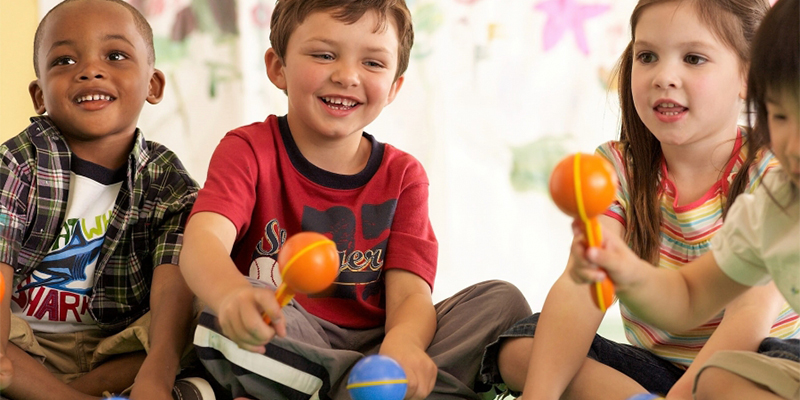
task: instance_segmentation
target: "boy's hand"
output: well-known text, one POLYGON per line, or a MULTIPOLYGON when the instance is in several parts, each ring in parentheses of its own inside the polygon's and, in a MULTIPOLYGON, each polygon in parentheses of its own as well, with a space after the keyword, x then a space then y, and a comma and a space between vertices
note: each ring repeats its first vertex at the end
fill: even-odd
POLYGON ((13 366, 11 360, 0 353, 0 390, 7 388, 11 383, 13 375, 13 366))
POLYGON ((425 399, 432 391, 436 381, 438 370, 437 366, 426 352, 418 347, 399 342, 388 343, 385 340, 379 353, 390 357, 399 363, 403 369, 408 379, 408 384, 405 399, 411 399, 416 400, 425 399))
POLYGON ((265 352, 265 346, 276 334, 282 337, 286 336, 286 329, 283 314, 272 290, 254 287, 237 289, 222 299, 218 309, 218 319, 224 335, 235 342, 242 348, 249 351, 261 353, 265 352), (268 325, 261 316, 266 313, 272 322, 268 325))

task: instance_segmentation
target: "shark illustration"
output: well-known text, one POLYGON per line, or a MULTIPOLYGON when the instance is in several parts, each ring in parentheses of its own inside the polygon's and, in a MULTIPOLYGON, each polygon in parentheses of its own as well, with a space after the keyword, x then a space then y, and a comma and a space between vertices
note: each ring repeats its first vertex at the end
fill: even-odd
POLYGON ((73 282, 86 280, 86 267, 97 260, 104 240, 103 235, 89 242, 85 237, 79 222, 74 229, 74 234, 69 243, 62 248, 47 255, 36 269, 36 273, 31 276, 35 280, 18 290, 22 291, 41 286, 47 286, 57 289, 85 295, 89 293, 90 288, 83 289, 68 287, 73 282))

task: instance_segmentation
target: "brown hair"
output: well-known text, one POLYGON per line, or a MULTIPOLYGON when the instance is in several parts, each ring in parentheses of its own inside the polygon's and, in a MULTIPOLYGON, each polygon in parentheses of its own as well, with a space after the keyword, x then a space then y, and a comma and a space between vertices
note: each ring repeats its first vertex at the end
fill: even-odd
POLYGON ((396 24, 399 44, 398 53, 398 64, 395 79, 401 76, 407 69, 414 37, 410 11, 407 7, 404 0, 278 0, 271 18, 270 43, 280 59, 284 61, 287 45, 290 37, 299 24, 303 22, 307 16, 315 12, 335 10, 332 14, 333 17, 347 24, 356 23, 367 11, 376 11, 379 17, 375 33, 387 28, 386 17, 391 16, 396 24))
MULTIPOLYGON (((632 67, 634 62, 633 48, 636 27, 643 11, 651 5, 684 0, 640 0, 631 15, 630 22, 632 39, 620 58, 616 70, 619 87, 619 96, 621 111, 621 127, 620 140, 626 165, 626 176, 629 185, 630 201, 627 210, 627 226, 625 238, 639 257, 654 264, 658 262, 661 218, 659 195, 662 152, 659 141, 647 128, 635 110, 631 86, 632 67)), ((701 21, 724 43, 738 55, 743 74, 749 64, 750 45, 760 21, 769 8, 765 0, 687 0, 695 8, 701 21)), ((743 191, 748 182, 748 170, 764 143, 748 135, 745 144, 748 150, 747 158, 730 186, 727 203, 732 205, 734 198, 743 191)), ((726 204, 723 212, 728 213, 726 204)))
MULTIPOLYGON (((130 12, 133 17, 136 27, 146 44, 148 53, 148 61, 150 65, 154 65, 155 61, 155 53, 153 41, 153 35, 151 27, 145 17, 133 6, 122 0, 103 0, 109 1, 124 7, 130 12)), ((34 70, 37 78, 39 77, 38 52, 48 17, 57 9, 64 5, 79 0, 65 0, 54 7, 43 17, 39 24, 35 33, 33 52, 33 58, 34 70)))

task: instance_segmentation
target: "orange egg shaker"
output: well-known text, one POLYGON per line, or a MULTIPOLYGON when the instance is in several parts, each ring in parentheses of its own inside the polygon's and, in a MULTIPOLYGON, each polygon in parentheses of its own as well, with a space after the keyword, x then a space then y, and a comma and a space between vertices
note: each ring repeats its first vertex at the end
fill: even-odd
MULTIPOLYGON (((278 261, 282 282, 276 290, 276 298, 281 307, 287 305, 292 299, 296 293, 308 294, 321 292, 331 285, 338 274, 340 264, 339 255, 335 243, 320 233, 312 232, 301 232, 289 238, 278 253, 278 261)), ((271 323, 269 318, 265 312, 262 316, 266 323, 271 323)))
MULTIPOLYGON (((616 196, 617 182, 616 176, 611 165, 601 156, 578 153, 566 157, 557 164, 551 175, 549 185, 551 195, 558 208, 571 217, 582 220, 589 247, 601 246, 602 236, 597 216, 602 214, 611 204, 616 196)), ((610 279, 606 278, 601 282, 596 282, 591 285, 591 297, 598 308, 604 313, 614 300, 614 286, 610 279)))

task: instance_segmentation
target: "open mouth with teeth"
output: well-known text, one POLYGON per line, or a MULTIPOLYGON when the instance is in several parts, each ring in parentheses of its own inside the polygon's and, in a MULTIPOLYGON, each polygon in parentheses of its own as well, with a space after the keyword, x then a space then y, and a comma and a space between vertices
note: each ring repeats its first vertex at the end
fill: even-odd
POLYGON ((115 99, 111 96, 99 94, 90 94, 88 95, 81 96, 76 99, 76 102, 79 104, 86 102, 95 101, 111 101, 115 99))
POLYGON ((321 101, 331 108, 335 110, 349 110, 361 104, 361 103, 348 99, 344 98, 332 97, 320 97, 321 101))
POLYGON ((654 110, 666 116, 675 116, 681 114, 689 109, 678 104, 672 103, 658 103, 654 108, 654 110))

